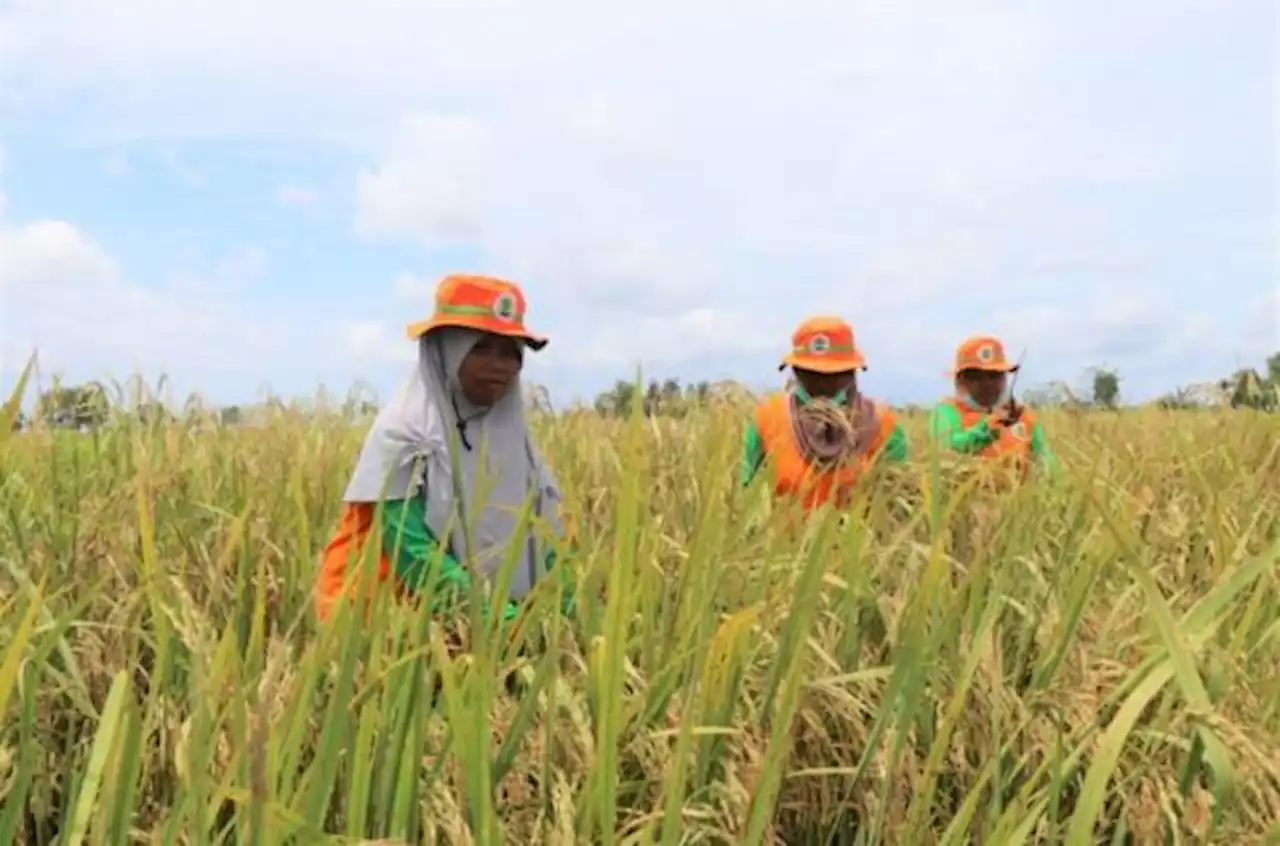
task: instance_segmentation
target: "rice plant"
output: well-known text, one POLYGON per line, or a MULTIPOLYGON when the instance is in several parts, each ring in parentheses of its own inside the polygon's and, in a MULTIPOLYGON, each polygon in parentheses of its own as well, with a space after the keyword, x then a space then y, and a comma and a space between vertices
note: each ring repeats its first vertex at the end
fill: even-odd
POLYGON ((321 629, 311 614, 313 575, 367 420, 277 407, 250 425, 128 417, 88 432, 0 429, 0 843, 179 843, 779 844, 1256 843, 1276 834, 1280 809, 1280 417, 1253 411, 1045 414, 1063 475, 1004 490, 927 449, 922 419, 909 421, 915 456, 909 469, 873 473, 847 511, 798 528, 760 489, 737 489, 738 440, 745 409, 720 403, 677 419, 538 416, 539 435, 575 513, 578 611, 568 618, 544 595, 507 627, 432 618, 381 594, 321 629))

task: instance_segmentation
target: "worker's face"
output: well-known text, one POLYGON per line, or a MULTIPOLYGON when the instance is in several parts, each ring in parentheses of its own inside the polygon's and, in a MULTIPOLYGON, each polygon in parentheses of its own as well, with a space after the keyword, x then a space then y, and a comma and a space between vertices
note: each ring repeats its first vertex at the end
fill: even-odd
POLYGON ((977 370, 965 370, 960 373, 960 381, 963 388, 974 401, 980 405, 989 408, 995 406, 1001 399, 1005 391, 1007 382, 1007 374, 1002 372, 977 370))
POLYGON ((795 368, 793 371, 797 381, 811 397, 832 399, 843 390, 854 390, 856 386, 856 371, 848 371, 829 374, 795 368))
POLYGON ((478 406, 492 406, 502 399, 512 387, 522 368, 524 347, 517 339, 491 334, 484 334, 464 359, 458 370, 458 379, 463 394, 468 401, 478 406))

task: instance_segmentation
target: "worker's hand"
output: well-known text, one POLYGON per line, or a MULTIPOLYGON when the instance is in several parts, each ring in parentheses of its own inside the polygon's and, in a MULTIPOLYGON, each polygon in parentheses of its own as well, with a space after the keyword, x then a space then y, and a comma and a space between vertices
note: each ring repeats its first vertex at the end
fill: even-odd
POLYGON ((995 434, 1013 426, 1022 418, 1024 411, 1023 406, 1011 402, 1001 406, 987 417, 989 427, 995 434))
POLYGON ((1024 407, 1011 399, 1004 407, 1004 420, 1006 426, 1011 426, 1015 424, 1022 418, 1024 411, 1024 407))

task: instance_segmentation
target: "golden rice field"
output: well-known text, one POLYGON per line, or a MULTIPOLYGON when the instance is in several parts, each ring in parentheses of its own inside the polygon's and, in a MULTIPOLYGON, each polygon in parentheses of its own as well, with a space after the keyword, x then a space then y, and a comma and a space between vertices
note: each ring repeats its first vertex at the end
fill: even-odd
POLYGON ((910 468, 870 478, 849 520, 817 523, 803 539, 786 534, 763 492, 736 489, 740 411, 717 407, 681 419, 610 421, 587 415, 538 421, 544 445, 577 515, 579 616, 568 620, 541 594, 512 631, 443 623, 384 600, 367 621, 349 614, 324 631, 311 618, 312 575, 363 432, 340 420, 280 412, 267 425, 232 428, 115 424, 92 434, 29 432, 0 443, 0 843, 177 843, 776 844, 1261 843, 1280 834, 1280 415, 1239 412, 1047 413, 1046 424, 1065 471, 1057 480, 997 493, 927 452, 920 418, 909 421, 916 456, 910 468))

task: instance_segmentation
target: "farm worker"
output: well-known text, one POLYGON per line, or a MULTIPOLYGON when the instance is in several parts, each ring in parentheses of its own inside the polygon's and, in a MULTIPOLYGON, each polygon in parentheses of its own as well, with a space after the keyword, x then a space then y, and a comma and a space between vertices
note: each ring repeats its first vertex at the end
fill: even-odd
POLYGON ((802 322, 793 333, 790 352, 784 357, 779 369, 791 368, 795 380, 786 389, 769 397, 758 405, 746 432, 741 481, 744 487, 752 482, 762 467, 768 465, 775 497, 798 500, 806 512, 826 503, 843 504, 868 466, 881 455, 888 462, 904 462, 908 451, 904 432, 893 410, 860 394, 857 373, 866 369, 865 358, 856 345, 852 325, 837 317, 815 317, 802 322))
POLYGON ((507 281, 484 276, 451 275, 438 284, 434 316, 408 326, 408 337, 418 343, 418 361, 394 397, 378 412, 345 492, 339 525, 323 554, 315 597, 317 616, 327 620, 338 597, 354 593, 353 577, 362 570, 359 556, 368 541, 376 545, 378 582, 393 581, 400 596, 423 593, 428 573, 438 573, 432 593, 434 611, 467 596, 472 577, 495 578, 514 541, 521 545, 503 618, 515 616, 518 602, 555 561, 530 530, 517 540, 521 510, 530 497, 536 518, 559 534, 560 488, 532 441, 524 416, 520 377, 526 351, 540 351, 548 340, 525 329, 526 300, 520 288, 507 281), (476 488, 483 490, 484 502, 477 501, 476 488))
POLYGON ((1053 470, 1055 460, 1048 446, 1042 426, 1033 410, 1016 402, 1009 392, 1008 375, 1017 372, 1019 365, 1008 360, 1003 343, 997 338, 986 334, 965 339, 956 350, 952 373, 955 386, 954 395, 943 400, 935 407, 931 423, 931 431, 935 439, 951 451, 983 458, 1009 460, 1023 476, 1027 475, 1034 460, 1038 460, 1048 469, 1053 470))

